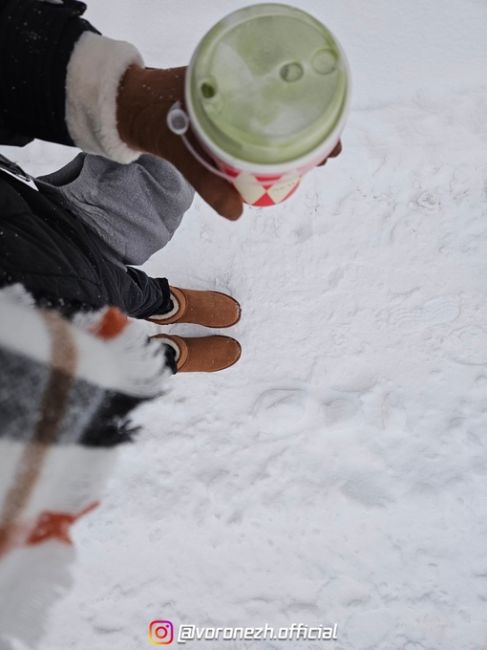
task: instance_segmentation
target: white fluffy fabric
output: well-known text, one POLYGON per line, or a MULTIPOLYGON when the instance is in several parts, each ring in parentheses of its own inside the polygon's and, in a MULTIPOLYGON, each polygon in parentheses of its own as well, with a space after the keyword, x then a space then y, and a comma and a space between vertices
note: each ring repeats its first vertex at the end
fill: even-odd
POLYGON ((160 321, 166 320, 172 317, 177 314, 180 308, 179 302, 173 293, 171 291, 171 299, 173 304, 173 308, 168 312, 164 314, 157 315, 157 314, 151 316, 148 320, 162 320, 160 321))
POLYGON ((116 465, 118 444, 131 438, 123 423, 136 405, 161 393, 169 373, 160 341, 147 342, 147 335, 133 322, 114 330, 110 339, 98 337, 95 332, 105 320, 106 313, 81 314, 70 322, 51 312, 49 316, 34 306, 23 288, 16 286, 0 292, 0 650, 34 649, 42 636, 50 608, 66 591, 72 580, 70 565, 76 554, 69 538, 71 526, 99 505, 104 494, 106 481, 116 465))
MULTIPOLYGON (((22 546, 0 558, 0 592, 10 596, 2 599, 0 610, 0 650, 10 650, 19 647, 34 649, 43 634, 50 608, 67 592, 72 583, 72 563, 76 555, 75 546, 63 543, 56 539, 51 539, 37 545, 22 546)), ((58 512, 78 515, 88 506, 100 503, 105 491, 105 486, 114 469, 117 459, 117 447, 107 449, 82 447, 78 444, 63 444, 52 448, 46 458, 34 492, 22 514, 22 522, 32 525, 43 512, 58 512)), ((14 479, 24 447, 21 441, 0 438, 1 465, 0 484, 0 506, 14 479)), ((76 524, 68 532, 75 539, 76 524)))
MULTIPOLYGON (((163 371, 165 364, 162 355, 157 354, 161 343, 154 341, 147 342, 146 331, 135 321, 131 321, 123 333, 109 341, 99 340, 88 331, 90 322, 96 322, 101 314, 97 313, 93 315, 81 315, 75 320, 78 326, 70 329, 78 350, 78 358, 77 377, 105 389, 143 398, 149 398, 160 392, 165 378, 171 374, 170 370, 163 371)), ((40 363, 49 363, 51 341, 48 330, 39 310, 25 307, 28 296, 17 286, 17 291, 13 288, 0 292, 0 310, 2 317, 0 328, 0 345, 24 355, 40 363)))
POLYGON ((143 65, 142 57, 134 46, 126 42, 114 40, 86 31, 76 44, 68 65, 66 83, 66 120, 69 132, 76 145, 86 152, 101 155, 120 163, 129 163, 138 158, 141 152, 129 148, 120 138, 117 127, 116 104, 119 84, 127 68, 132 64, 143 65))

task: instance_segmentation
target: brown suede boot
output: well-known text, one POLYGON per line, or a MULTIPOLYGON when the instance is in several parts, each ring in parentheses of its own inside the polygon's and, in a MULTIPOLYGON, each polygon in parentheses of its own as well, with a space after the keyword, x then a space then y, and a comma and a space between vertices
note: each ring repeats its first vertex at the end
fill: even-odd
POLYGON ((225 369, 235 364, 241 356, 241 346, 235 339, 225 336, 216 335, 203 337, 183 337, 163 334, 150 337, 173 347, 176 353, 176 364, 178 372, 214 372, 225 369))
POLYGON ((234 325, 239 321, 241 312, 239 303, 228 295, 214 291, 200 291, 171 287, 171 296, 174 306, 173 310, 167 314, 153 315, 147 319, 162 326, 177 323, 186 323, 197 324, 208 327, 219 328, 225 328, 234 325))

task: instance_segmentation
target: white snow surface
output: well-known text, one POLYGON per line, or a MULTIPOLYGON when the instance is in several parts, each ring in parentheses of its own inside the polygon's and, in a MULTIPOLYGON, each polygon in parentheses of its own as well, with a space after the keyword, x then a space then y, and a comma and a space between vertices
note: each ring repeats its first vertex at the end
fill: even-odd
MULTIPOLYGON (((342 156, 306 177, 298 194, 278 208, 248 209, 239 223, 227 223, 197 198, 172 242, 145 266, 178 286, 226 290, 242 302, 243 319, 232 332, 242 343, 244 356, 235 368, 213 375, 176 376, 169 395, 139 409, 135 420, 143 427, 136 444, 121 449, 119 467, 108 486, 102 507, 75 527, 78 555, 73 592, 54 609, 41 650, 133 650, 148 647, 147 626, 152 619, 168 619, 180 624, 239 626, 338 623, 338 642, 188 642, 187 648, 383 650, 484 650, 487 646, 487 198, 487 6, 483 0, 411 1, 296 0, 296 4, 322 19, 336 33, 348 53, 354 77, 354 95, 342 156)), ((106 0, 89 5, 88 16, 105 34, 137 44, 149 65, 186 64, 201 35, 224 14, 248 3, 232 0, 106 0)), ((24 150, 1 148, 34 173, 48 172, 73 156, 72 150, 36 142, 24 150)), ((203 327, 173 326, 171 331, 204 335, 203 327)))

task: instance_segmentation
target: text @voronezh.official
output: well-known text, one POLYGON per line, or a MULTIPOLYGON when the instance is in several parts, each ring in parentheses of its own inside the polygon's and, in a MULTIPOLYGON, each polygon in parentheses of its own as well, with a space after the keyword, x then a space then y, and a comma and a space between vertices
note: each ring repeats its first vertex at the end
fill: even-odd
POLYGON ((300 623, 294 623, 285 627, 276 627, 268 625, 249 627, 203 627, 187 624, 181 624, 177 629, 171 621, 165 620, 154 620, 149 625, 149 641, 154 645, 164 646, 174 643, 181 644, 197 641, 232 641, 243 640, 247 641, 262 640, 285 641, 301 640, 306 641, 332 641, 338 639, 338 624, 327 626, 322 625, 310 626, 300 623))

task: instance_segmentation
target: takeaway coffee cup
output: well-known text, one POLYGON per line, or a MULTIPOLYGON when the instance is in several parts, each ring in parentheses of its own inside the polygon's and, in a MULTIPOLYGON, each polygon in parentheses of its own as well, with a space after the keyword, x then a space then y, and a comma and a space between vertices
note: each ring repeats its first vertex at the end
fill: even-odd
POLYGON ((185 133, 190 127, 201 146, 215 163, 213 171, 231 181, 248 204, 259 206, 275 205, 287 199, 298 187, 301 177, 328 156, 337 145, 346 120, 350 94, 349 68, 344 52, 336 39, 324 25, 306 12, 287 5, 266 3, 247 7, 230 14, 214 26, 201 40, 191 60, 186 77, 185 99, 187 114, 180 105, 175 105, 168 116, 168 123, 171 129, 182 136, 193 153, 204 165, 209 165, 191 144, 185 133))

